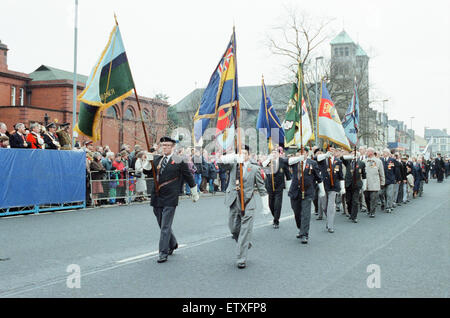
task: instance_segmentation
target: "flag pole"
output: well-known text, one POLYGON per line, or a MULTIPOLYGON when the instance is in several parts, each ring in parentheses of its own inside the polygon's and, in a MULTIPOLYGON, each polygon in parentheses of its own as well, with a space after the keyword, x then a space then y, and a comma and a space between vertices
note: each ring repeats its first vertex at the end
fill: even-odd
MULTIPOLYGON (((236 98, 237 102, 236 109, 236 124, 238 142, 239 154, 241 156, 242 148, 241 133, 239 127, 240 115, 240 111, 239 96, 237 91, 236 98)), ((239 166, 240 189, 241 214, 243 216, 245 212, 244 192, 243 189, 243 163, 240 163, 239 166)), ((232 45, 234 53, 235 67, 235 75, 233 81, 234 86, 232 91, 234 92, 237 85, 238 87, 237 80, 237 65, 236 42, 235 31, 235 27, 233 24, 233 43, 232 45)))
POLYGON ((76 125, 76 115, 77 101, 76 103, 77 97, 77 45, 78 25, 77 27, 78 21, 78 0, 75 0, 75 8, 74 41, 74 62, 73 95, 73 99, 72 120, 72 148, 76 147, 75 146, 75 142, 74 129, 76 125))
MULTIPOLYGON (((146 143, 148 152, 150 152, 150 148, 151 149, 146 128, 143 117, 139 99, 135 85, 133 85, 135 95, 139 112, 142 125, 144 133, 146 143)), ((159 186, 158 181, 156 175, 155 168, 153 160, 150 160, 155 187, 155 191, 157 195, 159 192, 159 186)), ((117 18, 115 13, 114 12, 114 16, 117 27, 118 23, 117 18)))
MULTIPOLYGON (((301 82, 302 77, 301 68, 301 61, 299 58, 298 75, 298 89, 297 100, 297 104, 300 103, 299 109, 300 123, 300 133, 301 151, 301 155, 303 155, 303 141, 302 122, 302 110, 303 112, 302 105, 303 98, 302 85, 302 80, 301 82)), ((301 185, 302 199, 304 199, 304 193, 305 195, 304 186, 304 177, 303 164, 303 160, 301 163, 301 176, 302 180, 301 185)))
MULTIPOLYGON (((266 93, 264 82, 264 78, 262 75, 262 86, 264 97, 265 114, 266 114, 267 125, 270 127, 269 122, 267 106, 267 102, 266 93)), ((274 184, 274 178, 273 174, 274 174, 272 161, 271 163, 271 175, 272 187, 273 191, 275 191, 274 184)), ((269 139, 269 150, 271 153, 272 149, 272 145, 271 136, 269 139)))

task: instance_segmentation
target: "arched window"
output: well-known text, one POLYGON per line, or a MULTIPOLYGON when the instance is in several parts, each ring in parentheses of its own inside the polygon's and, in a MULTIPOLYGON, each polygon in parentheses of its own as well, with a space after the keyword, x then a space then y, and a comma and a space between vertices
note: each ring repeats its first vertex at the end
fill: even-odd
POLYGON ((143 112, 143 118, 145 122, 149 122, 150 120, 150 114, 148 110, 144 109, 143 112))
POLYGON ((113 119, 118 119, 118 116, 117 111, 115 107, 116 106, 112 106, 108 108, 106 112, 106 116, 111 117, 115 118, 113 119))
POLYGON ((135 113, 132 107, 130 105, 126 110, 124 115, 124 119, 129 120, 134 120, 135 118, 135 113))

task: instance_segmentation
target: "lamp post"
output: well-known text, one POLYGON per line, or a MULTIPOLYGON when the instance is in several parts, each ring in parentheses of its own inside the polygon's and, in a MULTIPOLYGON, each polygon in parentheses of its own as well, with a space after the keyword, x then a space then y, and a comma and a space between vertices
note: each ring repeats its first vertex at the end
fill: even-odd
POLYGON ((387 99, 386 99, 382 101, 383 103, 383 147, 387 147, 387 141, 386 134, 387 136, 386 130, 387 125, 388 127, 387 121, 387 116, 385 112, 385 103, 389 100, 387 99), (385 118, 386 120, 384 120, 385 118))
POLYGON ((46 127, 48 123, 49 117, 47 113, 45 113, 44 118, 44 126, 46 127))
POLYGON ((414 135, 412 127, 412 120, 416 117, 410 117, 410 124, 411 122, 410 129, 411 133, 410 138, 410 154, 411 158, 413 154, 412 151, 412 141, 414 137, 414 135))
POLYGON ((317 64, 318 60, 322 60, 324 58, 322 56, 316 57, 315 62, 316 60, 315 71, 316 75, 315 88, 315 99, 316 123, 315 143, 316 147, 317 146, 319 145, 318 136, 318 117, 319 119, 318 112, 318 91, 317 84, 319 80, 318 77, 317 64))

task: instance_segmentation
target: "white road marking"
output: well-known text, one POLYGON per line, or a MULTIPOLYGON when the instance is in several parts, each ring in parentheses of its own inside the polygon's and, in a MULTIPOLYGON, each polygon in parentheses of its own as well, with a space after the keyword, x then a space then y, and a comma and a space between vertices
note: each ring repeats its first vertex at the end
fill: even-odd
MULTIPOLYGON (((123 263, 132 261, 136 260, 150 256, 156 255, 160 252, 158 251, 152 251, 154 252, 147 253, 132 257, 124 259, 115 262, 118 263, 123 263)), ((178 249, 180 249, 187 246, 186 244, 180 244, 178 247, 178 249)))
POLYGON ((1 217, 1 219, 16 218, 25 216, 23 215, 12 215, 14 216, 9 216, 1 217))

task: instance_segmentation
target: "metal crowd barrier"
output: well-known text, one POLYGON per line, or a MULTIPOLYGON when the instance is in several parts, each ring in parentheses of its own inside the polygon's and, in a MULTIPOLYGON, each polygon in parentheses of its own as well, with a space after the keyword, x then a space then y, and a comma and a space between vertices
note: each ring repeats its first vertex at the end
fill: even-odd
POLYGON ((129 204, 133 202, 140 202, 149 200, 150 193, 153 186, 153 178, 141 177, 136 176, 136 172, 130 169, 122 172, 118 171, 109 171, 103 172, 103 177, 99 180, 99 172, 95 171, 91 171, 89 174, 89 187, 88 191, 90 199, 89 206, 95 206, 113 204, 129 204))

